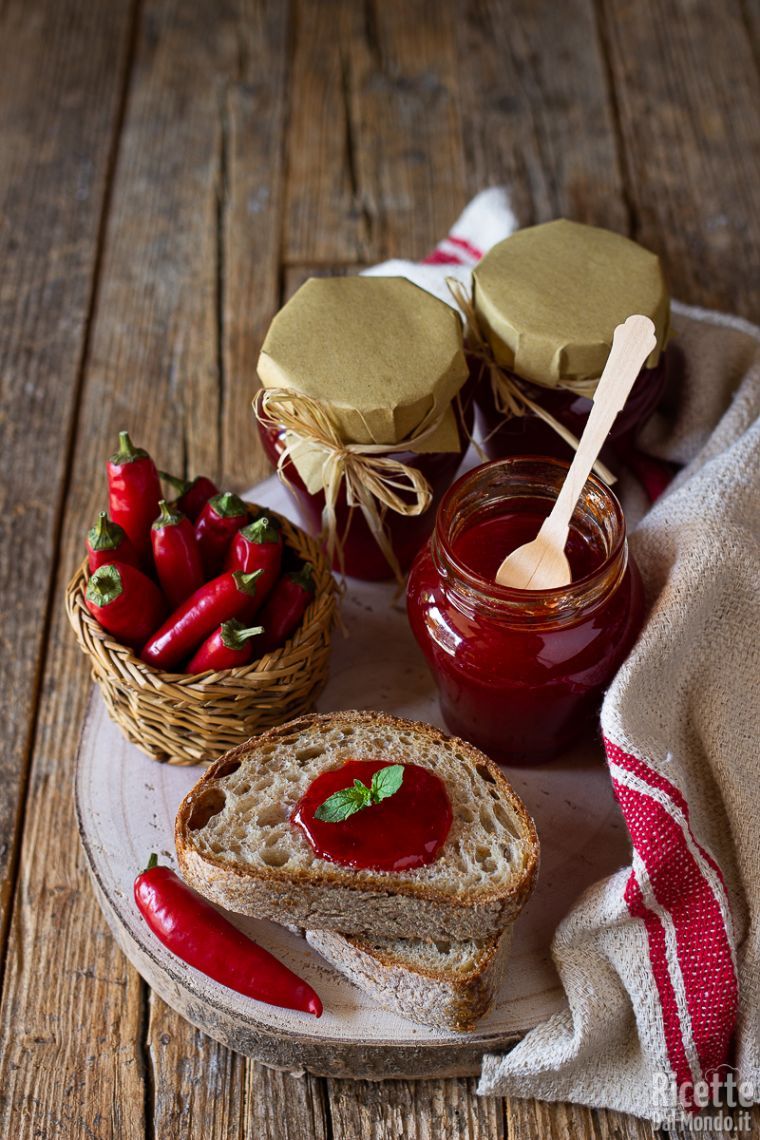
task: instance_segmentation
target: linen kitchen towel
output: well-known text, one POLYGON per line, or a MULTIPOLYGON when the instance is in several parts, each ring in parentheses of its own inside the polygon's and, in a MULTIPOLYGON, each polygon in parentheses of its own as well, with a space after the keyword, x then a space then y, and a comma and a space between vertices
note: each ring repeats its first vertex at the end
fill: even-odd
MULTIPOLYGON (((674 303, 670 354, 676 365, 665 407, 645 428, 638 444, 655 457, 685 466, 635 528, 629 540, 644 580, 650 611, 640 638, 606 694, 601 719, 610 776, 630 834, 632 863, 578 898, 554 934, 552 955, 567 997, 567 1009, 533 1030, 507 1054, 485 1056, 478 1092, 580 1102, 630 1112, 663 1124, 676 1121, 731 1064, 745 1104, 760 1099, 760 817, 756 807, 760 744, 760 329, 739 319, 674 303)), ((470 268, 486 250, 516 227, 505 192, 494 188, 478 196, 425 263, 387 262, 369 272, 403 274, 452 303, 444 278, 453 272, 467 286, 470 268)))

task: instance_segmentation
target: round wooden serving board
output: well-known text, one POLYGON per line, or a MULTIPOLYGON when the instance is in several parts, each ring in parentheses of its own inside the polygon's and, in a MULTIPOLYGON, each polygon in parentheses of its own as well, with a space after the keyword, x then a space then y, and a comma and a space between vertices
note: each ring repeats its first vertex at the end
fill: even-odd
MULTIPOLYGON (((298 936, 271 923, 231 916, 237 925, 314 985, 326 1007, 321 1019, 256 1002, 219 985, 171 955, 146 927, 133 902, 132 883, 152 851, 176 867, 173 839, 174 815, 181 799, 201 774, 201 769, 156 764, 127 742, 110 720, 98 692, 93 692, 81 741, 76 780, 76 806, 81 839, 98 900, 121 948, 149 985, 190 1022, 229 1047, 277 1068, 367 1079, 431 1077, 478 1074, 483 1053, 507 1049, 531 1028, 564 1007, 564 995, 551 961, 550 944, 554 928, 583 889, 628 861, 628 843, 599 748, 591 743, 549 766, 506 772, 536 820, 542 849, 538 886, 516 926, 509 972, 492 1010, 469 1035, 446 1032, 418 1025, 380 1008, 326 963, 298 936)), ((330 682, 319 703, 320 711, 355 708, 379 709, 442 726, 432 681, 407 625, 402 603, 394 602, 391 585, 350 582, 342 610, 350 636, 336 634, 330 682)), ((289 499, 273 479, 252 490, 250 498, 292 515, 289 499)))

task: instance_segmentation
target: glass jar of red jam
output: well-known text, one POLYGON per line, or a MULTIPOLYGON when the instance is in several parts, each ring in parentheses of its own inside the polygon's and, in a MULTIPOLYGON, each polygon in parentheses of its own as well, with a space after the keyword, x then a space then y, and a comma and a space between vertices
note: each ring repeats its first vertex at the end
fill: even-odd
MULTIPOLYGON (((407 466, 421 470, 433 492, 429 508, 420 515, 402 515, 390 510, 385 513, 384 526, 401 570, 405 573, 423 544, 433 530, 437 508, 460 467, 471 438, 474 418, 473 385, 468 382, 453 405, 460 442, 460 450, 456 452, 388 452, 392 457, 407 466)), ((370 581, 387 579, 392 572, 361 511, 357 508, 350 510, 347 504, 344 485, 340 491, 336 508, 336 533, 342 537, 342 567, 336 554, 334 568, 351 576, 370 581)), ((325 501, 323 492, 312 493, 308 491, 293 463, 287 458, 283 466, 283 474, 292 490, 301 522, 310 533, 318 534, 322 526, 322 513, 325 501)), ((259 421, 258 428, 265 453, 275 468, 284 447, 285 432, 282 425, 259 421)))
MULTIPOLYGON (((484 450, 489 458, 542 454, 570 461, 574 453, 570 445, 547 423, 531 412, 521 415, 506 416, 498 406, 485 368, 475 358, 470 358, 471 372, 477 383, 476 403, 480 414, 480 429, 484 450)), ((602 454, 604 461, 615 466, 618 451, 634 438, 655 410, 662 396, 666 382, 668 353, 664 352, 655 367, 642 369, 624 407, 616 418, 602 454)), ((582 434, 592 406, 591 399, 562 388, 547 388, 516 377, 521 388, 530 399, 541 406, 579 439, 582 434)))
POLYGON ((438 686, 442 713, 450 730, 486 751, 498 762, 516 764, 547 761, 559 755, 593 725, 602 694, 633 645, 643 621, 644 609, 640 578, 628 550, 623 512, 613 493, 593 475, 587 483, 572 519, 566 552, 573 572, 572 584, 562 590, 518 591, 495 584, 495 574, 503 558, 518 546, 533 539, 552 506, 567 471, 567 463, 547 457, 522 457, 489 462, 459 478, 440 505, 433 535, 412 566, 406 603, 411 627, 424 652, 438 686))
POLYGON ((519 230, 491 248, 474 269, 469 367, 477 382, 477 397, 485 450, 491 458, 513 455, 548 455, 570 460, 573 452, 561 435, 518 398, 522 394, 579 439, 588 418, 596 385, 606 363, 615 327, 635 312, 649 316, 655 326, 656 344, 612 430, 603 458, 614 465, 617 451, 624 450, 657 407, 665 385, 664 349, 668 338, 670 306, 663 268, 657 255, 617 233, 563 219, 519 230), (512 404, 520 406, 524 414, 513 411, 512 404))

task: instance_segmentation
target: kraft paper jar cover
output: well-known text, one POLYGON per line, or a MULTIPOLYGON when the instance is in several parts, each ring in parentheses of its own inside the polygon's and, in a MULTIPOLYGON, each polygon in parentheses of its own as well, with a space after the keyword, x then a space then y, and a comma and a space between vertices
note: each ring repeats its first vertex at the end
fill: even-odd
MULTIPOLYGON (((457 311, 404 278, 358 277, 310 278, 275 317, 268 331, 257 365, 263 387, 285 389, 314 398, 326 408, 344 443, 398 445, 408 441, 408 450, 418 452, 447 452, 461 450, 452 402, 469 374, 463 351, 462 323, 457 311)), ((293 460, 310 490, 319 489, 323 457, 307 445, 295 450, 293 460)))
POLYGON ((599 378, 609 353, 614 329, 632 313, 643 313, 654 321, 658 344, 646 364, 653 368, 667 339, 670 307, 667 288, 659 257, 623 236, 603 229, 561 219, 518 231, 493 247, 473 271, 474 304, 478 322, 498 363, 523 378, 548 387, 599 378))

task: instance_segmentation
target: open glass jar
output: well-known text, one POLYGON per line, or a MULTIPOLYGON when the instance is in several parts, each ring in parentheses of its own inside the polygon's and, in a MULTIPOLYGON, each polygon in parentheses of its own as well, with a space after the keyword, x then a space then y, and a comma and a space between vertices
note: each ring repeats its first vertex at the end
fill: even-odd
POLYGON ((640 630, 645 612, 639 574, 629 554, 623 512, 613 493, 593 475, 587 482, 572 520, 567 552, 574 573, 571 585, 560 590, 526 591, 500 587, 493 579, 503 556, 534 537, 557 496, 567 470, 565 462, 546 457, 524 457, 492 461, 462 476, 443 498, 430 541, 416 559, 409 577, 407 600, 409 621, 437 682, 443 715, 450 730, 477 745, 499 762, 517 764, 552 760, 592 726, 602 693, 629 652, 640 630))

